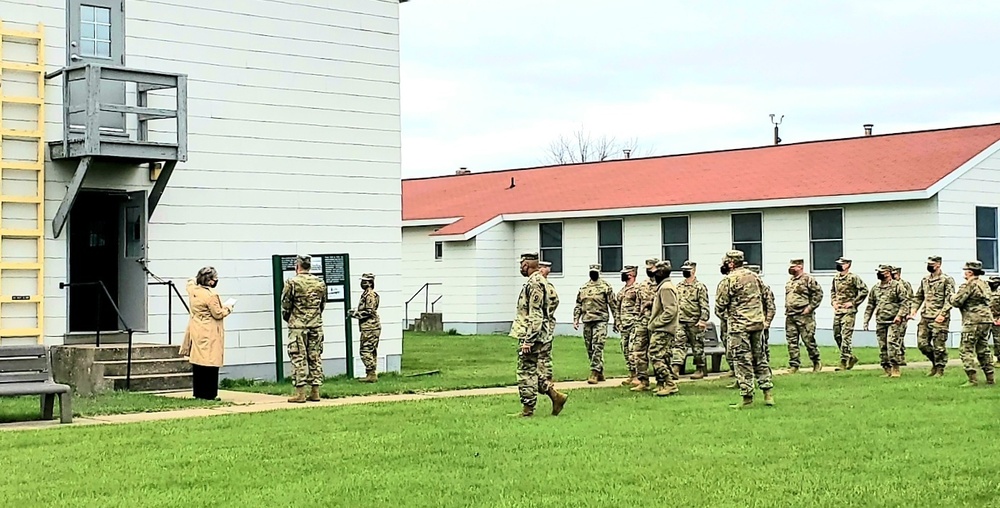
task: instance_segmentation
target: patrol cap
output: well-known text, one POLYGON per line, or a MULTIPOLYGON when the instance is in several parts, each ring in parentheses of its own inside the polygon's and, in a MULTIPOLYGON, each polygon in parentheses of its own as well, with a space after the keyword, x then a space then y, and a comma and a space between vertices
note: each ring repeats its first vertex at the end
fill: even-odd
POLYGON ((670 260, 662 260, 657 262, 655 266, 657 270, 662 269, 668 270, 672 269, 670 260))
POLYGON ((746 268, 750 271, 758 275, 761 271, 761 267, 758 265, 746 265, 746 268))
POLYGON ((839 257, 835 262, 838 264, 851 264, 852 262, 853 261, 844 257, 839 257))
POLYGON ((792 259, 788 262, 790 266, 804 266, 804 259, 792 259))
POLYGON ((311 256, 309 255, 301 255, 301 254, 296 256, 295 261, 298 263, 310 263, 311 261, 311 256))
POLYGON ((589 271, 592 272, 600 272, 601 270, 601 265, 599 264, 593 264, 589 265, 589 271))
POLYGON ((370 273, 365 273, 361 275, 361 280, 366 280, 373 281, 376 279, 375 278, 374 274, 370 273))
POLYGON ((900 274, 901 272, 901 268, 896 266, 893 266, 892 269, 892 273, 896 274, 900 274))
POLYGON ((996 283, 1000 283, 1000 276, 992 276, 987 280, 990 282, 996 283))
POLYGON ((548 261, 539 261, 539 266, 543 266, 550 267, 552 264, 552 262, 548 261))
POLYGON ((726 253, 725 260, 740 261, 744 260, 744 255, 743 251, 737 250, 731 250, 726 253))
POLYGON ((650 258, 645 260, 645 263, 647 267, 655 267, 655 265, 659 262, 659 258, 650 258))
POLYGON ((884 264, 880 264, 877 271, 882 272, 886 271, 888 272, 892 272, 893 268, 891 265, 884 264))
POLYGON ((940 256, 929 256, 927 262, 930 263, 941 263, 942 261, 942 257, 940 256))
POLYGON ((537 252, 528 252, 526 253, 522 253, 521 255, 521 259, 522 261, 527 260, 538 260, 539 256, 537 252))
POLYGON ((974 261, 967 261, 963 267, 963 270, 982 270, 983 266, 979 259, 974 261))
POLYGON ((629 266, 624 266, 620 273, 625 274, 630 273, 634 273, 636 272, 638 267, 633 265, 627 265, 629 266))
POLYGON ((697 264, 696 263, 689 260, 686 260, 682 266, 681 267, 682 270, 696 268, 697 264))

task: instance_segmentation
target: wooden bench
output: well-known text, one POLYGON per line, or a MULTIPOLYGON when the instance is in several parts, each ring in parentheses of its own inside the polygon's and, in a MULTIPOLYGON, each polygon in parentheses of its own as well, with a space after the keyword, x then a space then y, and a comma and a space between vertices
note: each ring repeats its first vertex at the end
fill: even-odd
POLYGON ((59 394, 60 404, 60 423, 72 423, 71 386, 55 383, 52 377, 50 360, 47 349, 42 345, 31 346, 0 346, 0 396, 40 395, 42 418, 50 421, 53 417, 55 396, 59 394))
MULTIPOLYGON (((725 349, 719 339, 717 330, 713 322, 709 321, 705 333, 705 339, 704 352, 706 357, 710 357, 709 372, 716 373, 721 372, 722 361, 725 356, 725 349)), ((688 347, 684 365, 680 365, 680 374, 686 374, 687 357, 693 356, 693 351, 688 347)))

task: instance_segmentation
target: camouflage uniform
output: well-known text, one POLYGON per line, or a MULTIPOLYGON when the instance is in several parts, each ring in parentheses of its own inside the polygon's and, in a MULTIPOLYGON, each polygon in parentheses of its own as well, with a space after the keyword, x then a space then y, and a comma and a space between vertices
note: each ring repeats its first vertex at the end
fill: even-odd
MULTIPOLYGON (((773 320, 776 315, 776 306, 775 297, 770 286, 761 279, 762 299, 764 310, 764 329, 762 332, 764 352, 764 356, 767 360, 769 365, 770 360, 769 339, 769 329, 773 320)), ((750 271, 759 276, 761 269, 759 265, 747 265, 746 268, 750 271)))
MULTIPOLYGON (((308 273, 299 273, 284 282, 281 299, 282 316, 288 324, 288 353, 293 369, 293 385, 300 390, 307 385, 319 387, 324 380, 322 360, 324 341, 322 313, 325 309, 326 297, 326 284, 318 278, 308 273)), ((312 259, 303 255, 298 258, 308 263, 312 259)), ((304 394, 300 393, 298 398, 303 399, 304 394)))
MULTIPOLYGON (((556 320, 555 313, 559 304, 559 298, 555 286, 545 277, 548 319, 548 327, 547 331, 553 339, 556 325, 556 320)), ((553 374, 551 348, 547 351, 543 351, 540 357, 540 361, 543 367, 543 372, 540 374, 550 381, 553 381, 553 374)), ((539 266, 551 266, 551 262, 540 261, 539 266)))
MULTIPOLYGON (((962 318, 961 359, 969 380, 968 385, 978 384, 976 360, 986 376, 988 384, 994 384, 994 366, 989 349, 988 338, 994 319, 990 306, 991 292, 987 283, 976 276, 962 284, 950 299, 950 304, 961 311, 962 318)), ((982 273, 982 264, 979 260, 966 262, 962 270, 971 270, 975 276, 982 273)))
MULTIPOLYGON (((908 326, 908 318, 905 319, 895 328, 900 336, 898 342, 900 346, 901 361, 900 363, 901 367, 906 365, 906 355, 905 338, 908 326)), ((906 280, 901 278, 901 267, 893 267, 893 277, 903 285, 909 302, 913 300, 914 296, 912 285, 906 280)))
POLYGON ((909 299, 905 292, 904 286, 891 278, 891 267, 887 265, 880 265, 878 271, 886 278, 871 288, 864 317, 864 326, 866 330, 871 319, 874 315, 876 322, 876 334, 880 350, 880 364, 887 374, 897 378, 901 357, 898 341, 901 337, 892 328, 906 319, 907 312, 909 308, 909 299))
MULTIPOLYGON (((773 388, 772 374, 765 351, 763 332, 765 325, 765 314, 762 296, 764 284, 757 275, 740 265, 723 278, 716 299, 716 314, 728 316, 728 339, 736 365, 736 380, 742 396, 744 406, 751 404, 754 393, 754 375, 756 374, 757 385, 764 392, 767 405, 773 404, 770 392, 773 388)), ((736 250, 728 251, 723 261, 743 262, 743 252, 736 250)))
MULTIPOLYGON (((719 310, 716 306, 716 315, 719 319, 720 324, 718 332, 720 340, 725 350, 725 356, 731 375, 735 376, 735 361, 732 355, 732 351, 729 346, 728 337, 728 328, 727 317, 723 314, 719 314, 719 310)), ((717 285, 716 296, 723 289, 723 281, 720 280, 719 284, 717 285)))
MULTIPOLYGON (((638 284, 637 290, 639 302, 639 312, 635 327, 631 347, 632 365, 636 372, 637 381, 633 383, 637 390, 648 385, 649 353, 650 339, 648 327, 653 300, 656 292, 656 284, 654 279, 650 278, 638 284)), ((659 261, 656 257, 646 260, 647 271, 652 270, 659 261)))
POLYGON ((371 382, 377 381, 377 352, 381 331, 381 325, 378 311, 380 300, 378 293, 374 290, 375 276, 369 272, 362 275, 361 280, 369 283, 370 287, 363 292, 357 308, 351 312, 351 317, 359 320, 360 338, 360 355, 366 371, 366 376, 362 381, 371 382))
MULTIPOLYGON (((685 365, 687 348, 691 347, 693 359, 697 371, 693 378, 700 379, 706 374, 704 349, 705 339, 705 331, 709 318, 709 303, 707 287, 695 277, 690 282, 685 279, 678 284, 677 289, 680 300, 680 327, 677 334, 677 343, 673 350, 672 365, 679 367, 685 365)), ((688 260, 681 268, 685 270, 692 270, 696 268, 697 264, 688 260)))
MULTIPOLYGON (((670 367, 671 348, 675 341, 678 330, 679 306, 678 292, 667 276, 657 285, 652 305, 650 321, 647 327, 650 335, 649 355, 652 362, 654 372, 658 385, 657 396, 664 396, 676 393, 678 389, 675 380, 675 375, 670 367)), ((657 263, 656 267, 658 272, 664 270, 669 271, 671 265, 668 259, 657 263)))
MULTIPOLYGON (((942 375, 948 360, 946 346, 950 324, 951 298, 955 291, 955 280, 944 272, 936 276, 932 274, 924 277, 911 302, 911 314, 915 314, 919 308, 923 307, 917 330, 918 349, 934 364, 929 375, 942 375), (940 324, 934 320, 939 316, 943 316, 944 320, 940 324)), ((928 263, 941 263, 941 258, 936 256, 928 257, 928 263)))
MULTIPOLYGON (((614 317, 615 323, 619 320, 614 291, 610 284, 599 278, 595 281, 589 281, 581 287, 578 293, 574 310, 574 323, 583 322, 583 335, 591 365, 592 375, 588 382, 595 382, 603 379, 603 355, 607 334, 609 311, 614 317)), ((601 265, 590 265, 590 271, 600 273, 601 265)))
MULTIPOLYGON (((539 271, 535 271, 527 277, 518 298, 515 317, 509 336, 518 339, 518 352, 517 373, 519 397, 523 407, 522 412, 517 416, 532 416, 539 392, 548 394, 553 402, 553 415, 558 414, 565 400, 565 396, 556 391, 550 379, 546 377, 544 359, 546 355, 551 356, 552 334, 549 329, 548 300, 546 292, 547 281, 539 271)), ((538 261, 537 253, 522 254, 521 261, 538 261)))
MULTIPOLYGON (((815 318, 815 313, 822 301, 823 295, 822 287, 810 274, 803 272, 800 276, 791 278, 785 285, 786 328, 786 337, 789 355, 789 366, 796 371, 800 366, 800 339, 805 345, 809 356, 815 368, 820 367, 820 353, 815 338, 816 327, 815 318), (807 306, 810 311, 805 313, 807 306)), ((790 266, 802 266, 805 262, 801 259, 794 259, 790 261, 790 266)))
MULTIPOLYGON (((630 385, 636 373, 631 356, 631 347, 635 331, 636 323, 639 317, 639 303, 638 285, 634 282, 623 287, 616 296, 616 303, 618 310, 619 321, 615 321, 621 336, 621 350, 630 374, 629 379, 625 381, 630 385)), ((636 275, 637 266, 626 266, 622 271, 622 275, 636 275)))
MULTIPOLYGON (((868 296, 868 288, 862 278, 856 274, 844 271, 834 276, 831 288, 831 301, 835 314, 833 324, 833 332, 835 341, 841 353, 839 370, 852 369, 859 359, 853 354, 853 334, 858 309, 868 296)), ((836 261, 842 265, 850 265, 852 261, 842 257, 836 261)))
POLYGON ((993 353, 1000 367, 1000 325, 996 325, 996 320, 1000 320, 1000 277, 994 276, 990 277, 989 284, 992 289, 991 292, 990 307, 994 320, 993 324, 991 328, 991 332, 993 343, 993 353))

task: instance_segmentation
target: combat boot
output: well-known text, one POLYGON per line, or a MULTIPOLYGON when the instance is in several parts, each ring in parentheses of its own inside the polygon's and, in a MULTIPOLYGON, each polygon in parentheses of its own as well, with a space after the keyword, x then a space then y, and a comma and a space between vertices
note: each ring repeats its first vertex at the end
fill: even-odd
POLYGON ((933 377, 937 374, 938 368, 937 366, 932 366, 932 368, 927 375, 927 377, 933 377))
POLYGON ((296 395, 288 399, 288 402, 293 403, 306 403, 306 386, 297 386, 296 389, 296 395))
POLYGON ((899 366, 898 365, 892 367, 890 373, 890 377, 893 378, 900 378, 901 374, 899 366))
POLYGON ((568 398, 568 395, 557 391, 553 385, 549 390, 548 394, 552 402, 552 416, 558 416, 563 409, 568 398))
POLYGON ((943 377, 945 368, 943 367, 937 367, 937 370, 934 376, 939 378, 943 377))
POLYGON ((986 384, 989 385, 994 385, 995 383, 995 376, 994 372, 989 372, 991 373, 986 373, 986 384))
POLYGON ((366 377, 359 379, 359 382, 366 383, 373 383, 377 382, 377 373, 374 371, 366 371, 366 377))
POLYGON ((883 367, 884 375, 881 377, 887 377, 885 378, 891 377, 891 367, 883 367))
POLYGON ((968 381, 960 386, 962 387, 973 387, 978 385, 978 374, 976 370, 965 371, 968 377, 968 381))
POLYGON ((793 367, 789 367, 788 373, 790 374, 794 374, 798 372, 799 368, 798 366, 791 366, 793 367))
POLYGON ((822 371, 822 364, 819 362, 814 362, 812 371, 813 373, 817 373, 822 371))
POLYGON ((533 406, 523 405, 521 412, 508 415, 508 416, 513 417, 529 417, 533 416, 534 409, 533 406))
POLYGON ((599 370, 601 371, 597 371, 597 380, 598 382, 602 382, 605 381, 605 377, 603 373, 603 370, 599 370))
POLYGON ((671 366, 671 371, 673 374, 674 379, 679 378, 680 374, 680 366, 675 365, 671 366))
POLYGON ((844 371, 848 370, 847 364, 845 361, 841 360, 839 364, 836 368, 835 371, 844 371))
POLYGON ((692 380, 697 380, 702 379, 706 377, 706 374, 705 367, 703 366, 698 368, 696 371, 691 377, 692 380))
POLYGON ((632 386, 632 385, 636 378, 634 373, 630 373, 628 377, 624 380, 622 381, 621 386, 632 386))
POLYGON ((644 392, 650 390, 649 386, 650 384, 648 378, 643 380, 639 380, 639 384, 631 388, 630 391, 637 392, 644 392))
POLYGON ((847 370, 851 370, 858 363, 859 359, 855 356, 851 355, 853 356, 849 359, 847 366, 847 370))
POLYGON ((774 400, 773 395, 770 389, 763 391, 765 404, 768 406, 774 406, 775 404, 774 400))
POLYGON ((733 382, 725 386, 725 388, 729 389, 738 388, 738 383, 737 381, 733 381, 733 382))
POLYGON ((312 401, 316 402, 321 400, 319 389, 319 386, 312 386, 311 389, 309 397, 307 399, 308 401, 312 401))
POLYGON ((667 383, 659 382, 655 395, 659 397, 663 397, 678 393, 679 389, 675 383, 665 384, 667 383))
POLYGON ((587 380, 588 385, 589 384, 597 384, 598 382, 597 375, 597 371, 591 369, 591 373, 587 380))
POLYGON ((753 401, 753 396, 751 395, 749 396, 743 396, 741 403, 731 404, 729 407, 733 409, 740 409, 748 407, 752 405, 753 401))

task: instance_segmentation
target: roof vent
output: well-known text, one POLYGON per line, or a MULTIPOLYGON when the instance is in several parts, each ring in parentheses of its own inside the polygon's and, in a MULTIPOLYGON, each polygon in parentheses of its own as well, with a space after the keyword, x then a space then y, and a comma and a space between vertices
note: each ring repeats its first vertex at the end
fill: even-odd
POLYGON ((462 167, 454 173, 457 175, 464 175, 471 174, 471 171, 466 167, 462 167))
POLYGON ((872 132, 873 124, 864 124, 863 127, 865 132, 865 136, 871 136, 872 132))

